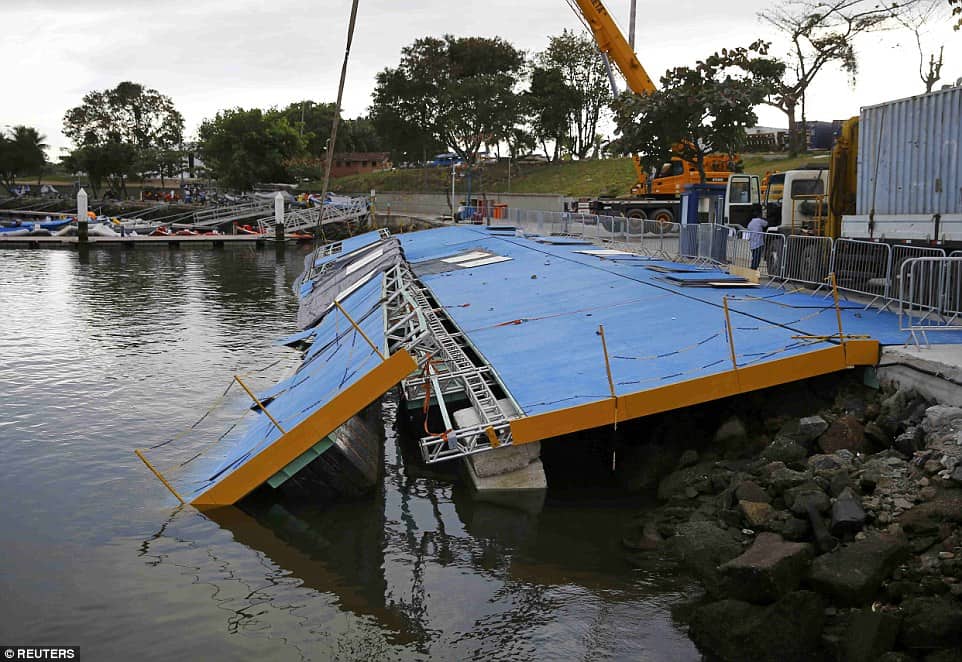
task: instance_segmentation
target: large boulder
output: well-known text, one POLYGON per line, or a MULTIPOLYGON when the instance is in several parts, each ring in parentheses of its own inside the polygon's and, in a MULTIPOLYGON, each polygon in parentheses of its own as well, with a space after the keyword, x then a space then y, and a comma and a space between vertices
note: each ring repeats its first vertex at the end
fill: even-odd
POLYGON ((775 494, 780 494, 786 490, 808 482, 812 479, 812 473, 809 471, 795 471, 786 467, 784 463, 780 462, 772 462, 761 468, 760 477, 762 481, 771 487, 775 494))
POLYGON ((710 593, 718 595, 721 581, 719 566, 741 554, 743 548, 738 539, 731 533, 710 522, 688 522, 679 525, 676 529, 676 534, 666 541, 666 549, 677 558, 680 563, 698 577, 710 593))
POLYGON ((770 503, 772 499, 770 495, 760 486, 756 482, 749 480, 743 480, 735 487, 734 494, 735 498, 739 501, 746 501, 766 503, 770 503))
POLYGON ((769 503, 743 500, 738 502, 739 511, 742 515, 747 526, 753 529, 764 527, 770 523, 774 516, 776 511, 769 503))
POLYGON ((707 494, 713 491, 711 476, 713 463, 709 461, 701 463, 670 473, 661 480, 658 486, 657 496, 661 500, 669 500, 673 498, 693 498, 700 494, 707 494))
POLYGON ((807 515, 809 505, 813 506, 817 511, 823 513, 828 511, 831 505, 828 495, 823 491, 821 487, 813 482, 808 482, 793 488, 786 490, 783 495, 784 502, 795 515, 807 515))
POLYGON ((854 613, 849 623, 842 646, 842 658, 847 662, 874 662, 895 646, 899 626, 898 618, 886 612, 863 609, 854 613))
POLYGON ((778 461, 788 465, 795 465, 803 463, 808 454, 808 449, 802 444, 792 439, 786 437, 778 436, 759 454, 761 458, 771 461, 778 461))
POLYGON ((921 426, 911 426, 895 438, 893 442, 893 447, 900 453, 910 458, 914 455, 915 452, 924 448, 925 444, 925 433, 921 426))
POLYGON ((726 595, 736 599, 758 604, 768 604, 797 589, 805 575, 813 554, 812 547, 806 543, 786 542, 780 535, 764 532, 759 534, 751 547, 739 556, 721 565, 719 569, 723 577, 723 589, 726 595))
POLYGON ((843 450, 847 450, 857 453, 866 451, 866 443, 863 425, 853 416, 847 415, 839 418, 819 437, 818 444, 824 453, 829 454, 843 450))
POLYGON ((945 434, 962 428, 962 408, 943 405, 936 405, 926 409, 924 418, 922 422, 922 428, 928 434, 932 435, 945 434))
POLYGON ((899 634, 899 641, 905 647, 911 649, 930 650, 956 647, 962 645, 962 606, 958 601, 945 597, 919 597, 906 600, 900 607, 903 619, 899 634))
POLYGON ((812 564, 808 579, 811 586, 841 604, 859 606, 870 603, 875 597, 882 583, 909 554, 909 545, 904 538, 882 534, 867 537, 816 558, 812 564))
POLYGON ((702 650, 729 662, 799 662, 812 659, 818 647, 824 620, 824 603, 820 596, 810 591, 797 591, 788 594, 774 604, 767 606, 757 606, 743 601, 728 599, 704 606, 696 610, 690 628, 690 636, 702 650))
POLYGON ((944 491, 931 501, 920 504, 900 515, 897 520, 903 530, 911 536, 923 536, 938 533, 944 523, 962 524, 962 490, 953 489, 944 491))
POLYGON ((829 425, 822 417, 817 415, 802 418, 790 421, 780 428, 776 436, 778 438, 789 439, 805 446, 809 446, 822 434, 828 429, 829 425))

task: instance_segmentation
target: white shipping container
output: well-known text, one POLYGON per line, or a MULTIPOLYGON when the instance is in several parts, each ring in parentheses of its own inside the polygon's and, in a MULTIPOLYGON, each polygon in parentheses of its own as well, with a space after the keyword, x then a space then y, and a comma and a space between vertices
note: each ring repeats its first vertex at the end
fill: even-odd
POLYGON ((862 108, 860 115, 856 212, 860 216, 875 215, 876 219, 882 216, 925 216, 962 214, 962 111, 962 87, 957 87, 862 108))

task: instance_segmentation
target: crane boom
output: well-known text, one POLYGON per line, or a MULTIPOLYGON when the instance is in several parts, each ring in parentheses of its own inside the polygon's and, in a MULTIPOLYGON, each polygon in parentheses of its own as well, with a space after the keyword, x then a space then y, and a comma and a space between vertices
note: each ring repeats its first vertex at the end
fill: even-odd
POLYGON ((632 48, 600 0, 575 0, 593 35, 600 51, 613 61, 624 77, 629 88, 637 94, 648 94, 656 90, 654 83, 638 60, 632 48))

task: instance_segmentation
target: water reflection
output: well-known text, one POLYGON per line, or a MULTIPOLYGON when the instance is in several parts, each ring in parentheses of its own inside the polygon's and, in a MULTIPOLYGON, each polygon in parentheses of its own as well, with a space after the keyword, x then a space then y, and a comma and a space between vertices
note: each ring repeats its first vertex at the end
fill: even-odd
MULTIPOLYGON (((685 580, 672 578, 671 567, 655 567, 646 574, 632 568, 624 559, 615 535, 632 509, 552 503, 540 514, 474 500, 469 492, 445 474, 405 467, 402 457, 403 444, 392 427, 398 403, 389 397, 384 406, 387 435, 384 482, 373 498, 326 507, 300 503, 263 502, 212 511, 205 516, 230 533, 235 543, 256 553, 267 573, 250 575, 246 556, 210 554, 219 575, 212 598, 224 609, 223 585, 243 581, 250 589, 248 600, 233 600, 227 627, 270 630, 276 627, 263 598, 286 582, 334 598, 335 609, 358 621, 349 632, 340 634, 364 650, 418 657, 543 659, 547 651, 561 657, 613 657, 630 659, 697 659, 692 646, 670 621, 669 607, 694 590, 685 580), (625 623, 637 623, 640 630, 626 636, 625 623)), ((170 534, 163 527, 140 551, 158 564, 177 558, 156 553, 154 546, 170 534)), ((210 569, 197 568, 198 575, 210 575, 210 569)))
POLYGON ((382 486, 370 499, 333 506, 268 503, 206 516, 190 508, 181 509, 132 454, 134 448, 154 445, 191 426, 237 373, 244 374, 271 365, 282 375, 294 355, 269 343, 293 329, 297 304, 289 288, 308 248, 290 247, 282 254, 272 250, 3 251, 0 255, 0 335, 0 389, 5 394, 0 414, 0 551, 0 641, 78 643, 90 659, 122 659, 133 655, 171 659, 588 659, 675 660, 698 659, 689 641, 673 623, 669 611, 691 588, 658 563, 642 572, 626 562, 618 545, 618 528, 640 505, 552 498, 538 515, 474 501, 449 467, 425 468, 406 461, 409 449, 392 428, 398 404, 389 400, 384 409, 387 435, 382 486))

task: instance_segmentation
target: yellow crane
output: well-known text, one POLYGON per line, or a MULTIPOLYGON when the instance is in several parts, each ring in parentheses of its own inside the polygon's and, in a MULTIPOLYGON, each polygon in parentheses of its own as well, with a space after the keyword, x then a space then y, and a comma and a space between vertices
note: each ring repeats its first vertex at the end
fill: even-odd
MULTIPOLYGON (((568 4, 581 16, 590 30, 601 53, 616 66, 623 76, 629 89, 639 95, 652 94, 657 88, 601 0, 567 0, 568 4)), ((673 156, 670 162, 663 165, 653 178, 649 179, 636 155, 633 159, 638 180, 631 192, 636 195, 644 195, 656 200, 677 198, 688 184, 700 183, 699 174, 694 165, 685 161, 678 156, 673 156)), ((706 177, 708 182, 726 182, 731 173, 728 155, 715 154, 706 156, 705 163, 706 177)), ((647 216, 659 220, 675 220, 655 217, 648 212, 647 216)))

